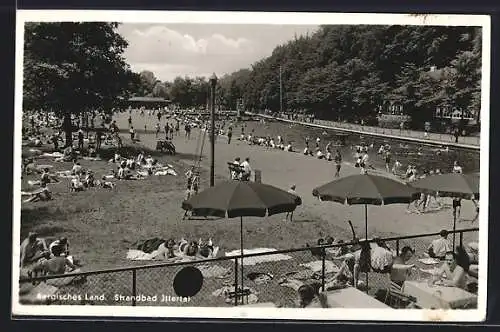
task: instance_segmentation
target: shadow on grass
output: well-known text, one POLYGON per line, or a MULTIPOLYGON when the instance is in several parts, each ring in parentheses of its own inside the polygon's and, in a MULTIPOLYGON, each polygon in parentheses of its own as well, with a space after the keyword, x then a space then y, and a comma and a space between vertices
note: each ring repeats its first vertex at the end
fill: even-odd
POLYGON ((21 212, 21 240, 28 236, 29 232, 36 231, 39 235, 47 237, 53 236, 59 233, 67 232, 68 230, 53 222, 59 214, 57 210, 55 211, 45 206, 38 207, 28 208, 23 208, 21 212))

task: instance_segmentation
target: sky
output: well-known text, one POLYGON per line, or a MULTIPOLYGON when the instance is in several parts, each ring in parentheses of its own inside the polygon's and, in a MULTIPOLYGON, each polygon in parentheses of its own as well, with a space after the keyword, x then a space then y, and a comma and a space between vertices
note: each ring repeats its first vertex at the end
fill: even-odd
POLYGON ((138 24, 124 23, 118 27, 118 32, 130 43, 125 52, 125 58, 135 72, 146 70, 152 71, 158 80, 171 81, 178 76, 202 76, 209 77, 214 73, 219 77, 250 66, 257 61, 270 55, 276 46, 283 44, 297 36, 314 33, 319 27, 314 25, 255 25, 243 24, 239 25, 209 24, 138 24))

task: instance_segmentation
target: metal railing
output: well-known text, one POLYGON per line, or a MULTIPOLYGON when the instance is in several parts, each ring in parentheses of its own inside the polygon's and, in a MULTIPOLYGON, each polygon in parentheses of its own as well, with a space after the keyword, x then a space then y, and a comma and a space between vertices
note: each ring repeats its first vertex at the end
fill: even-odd
MULTIPOLYGON (((331 263, 329 249, 354 246, 360 243, 351 241, 346 243, 288 249, 269 252, 230 256, 194 261, 170 262, 70 273, 62 275, 47 275, 20 279, 20 285, 30 285, 34 287, 42 283, 57 287, 57 293, 53 294, 51 304, 88 304, 111 305, 164 305, 217 306, 237 305, 253 302, 272 302, 282 307, 293 306, 296 295, 293 285, 298 283, 315 281, 325 290, 325 285, 332 276, 331 263), (203 286, 198 294, 190 298, 183 298, 175 294, 172 283, 176 274, 185 266, 196 266, 204 276, 203 286), (239 275, 241 259, 245 262, 245 276, 239 275), (239 296, 244 291, 240 286, 244 279, 246 294, 239 296), (282 256, 280 260, 266 259, 276 255, 282 256), (75 295, 69 298, 62 295, 75 295), (248 261, 260 262, 255 264, 248 261)), ((366 242, 384 241, 397 254, 402 246, 409 245, 419 254, 426 252, 431 241, 424 238, 437 237, 440 233, 427 233, 423 234, 370 239, 366 242)), ((387 287, 387 277, 378 273, 366 273, 367 291, 373 297, 375 291, 387 287)), ((470 236, 468 241, 477 241, 478 227, 449 231, 450 236, 459 235, 459 244, 463 245, 466 236, 470 236)))

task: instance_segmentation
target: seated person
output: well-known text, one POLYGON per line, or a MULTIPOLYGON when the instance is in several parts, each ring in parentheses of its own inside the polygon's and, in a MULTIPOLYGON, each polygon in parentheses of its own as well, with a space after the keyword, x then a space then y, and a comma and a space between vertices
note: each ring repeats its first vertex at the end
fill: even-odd
POLYGON ((325 156, 324 155, 322 151, 318 148, 316 150, 316 157, 319 159, 324 159, 325 156))
POLYGON ((390 277, 391 281, 402 287, 405 281, 411 270, 409 268, 413 266, 408 264, 409 260, 413 257, 414 253, 414 249, 408 246, 406 246, 401 249, 400 255, 395 258, 392 268, 390 277))
POLYGON ((379 273, 390 273, 392 268, 394 259, 391 251, 382 245, 375 243, 368 243, 364 241, 360 243, 361 249, 345 255, 346 256, 340 256, 347 259, 354 259, 355 264, 353 269, 354 285, 358 285, 358 280, 359 272, 369 272, 371 271, 379 273))
POLYGON ((178 254, 178 246, 176 246, 175 242, 173 239, 169 239, 163 243, 159 245, 159 246, 152 254, 152 259, 160 259, 158 260, 171 259, 177 257, 181 257, 178 254))
POLYGON ((83 183, 85 187, 93 187, 95 186, 95 182, 94 173, 90 170, 88 170, 85 176, 83 183))
POLYGON ((326 160, 328 161, 332 161, 333 159, 332 154, 331 152, 327 152, 326 156, 326 160))
POLYGON ((93 158, 97 157, 97 152, 95 148, 93 147, 89 147, 88 151, 88 155, 89 157, 93 157, 93 158))
POLYGON ((50 254, 45 241, 43 238, 39 238, 37 233, 33 232, 30 232, 27 238, 23 240, 20 246, 20 262, 21 268, 37 262, 41 259, 46 257, 50 254))
POLYGON ((325 284, 325 289, 328 290, 344 288, 349 286, 354 285, 354 271, 355 261, 352 256, 342 260, 339 271, 335 275, 332 281, 325 284))
POLYGON ((85 187, 83 182, 81 181, 80 176, 77 175, 73 177, 71 181, 71 188, 70 186, 71 191, 75 191, 75 192, 79 191, 83 191, 85 187))
POLYGON ((137 157, 136 160, 136 161, 138 165, 143 165, 141 164, 145 163, 145 157, 143 152, 140 152, 137 157))
POLYGON ((429 257, 438 259, 443 260, 446 252, 452 251, 452 246, 449 240, 448 239, 448 231, 446 230, 441 230, 440 233, 440 237, 437 239, 433 240, 431 244, 428 248, 428 253, 429 257))
POLYGON ((71 272, 76 269, 75 265, 65 256, 61 254, 63 254, 63 247, 59 246, 54 246, 52 252, 54 256, 46 260, 38 263, 32 268, 32 272, 35 276, 39 273, 51 275, 55 275, 64 274, 67 272, 71 272))
POLYGON ((449 251, 445 253, 444 262, 434 275, 430 281, 433 284, 445 286, 450 287, 456 287, 466 289, 466 284, 467 280, 466 278, 467 274, 464 268, 458 264, 457 259, 457 255, 453 251, 449 251))
POLYGON ((74 175, 80 175, 82 172, 82 168, 80 164, 74 158, 73 162, 73 166, 71 172, 74 175))
POLYGON ((293 152, 293 149, 291 143, 289 143, 285 146, 284 150, 288 152, 293 152))

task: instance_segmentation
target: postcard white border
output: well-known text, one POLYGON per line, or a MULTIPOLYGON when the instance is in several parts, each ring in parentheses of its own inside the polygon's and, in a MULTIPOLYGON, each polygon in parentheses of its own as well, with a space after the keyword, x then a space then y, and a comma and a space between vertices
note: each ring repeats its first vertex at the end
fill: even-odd
POLYGON ((310 13, 231 12, 130 11, 19 10, 17 14, 16 41, 15 100, 14 145, 13 220, 12 315, 23 315, 45 316, 54 315, 63 317, 80 316, 195 318, 234 318, 310 320, 352 320, 397 321, 403 318, 407 321, 483 321, 486 316, 487 284, 488 230, 488 209, 484 208, 480 209, 479 232, 480 241, 478 306, 476 310, 432 310, 340 309, 244 308, 240 307, 228 308, 171 307, 123 306, 64 306, 20 305, 18 299, 19 284, 20 218, 21 204, 20 200, 21 180, 21 138, 22 119, 20 115, 22 107, 23 41, 25 22, 80 21, 103 21, 139 23, 267 24, 292 25, 317 25, 321 24, 350 25, 368 24, 373 25, 425 25, 448 26, 477 26, 482 28, 482 73, 481 108, 480 193, 482 201, 488 202, 489 176, 490 56, 491 30, 490 17, 485 15, 427 15, 423 17, 406 14, 310 13))

